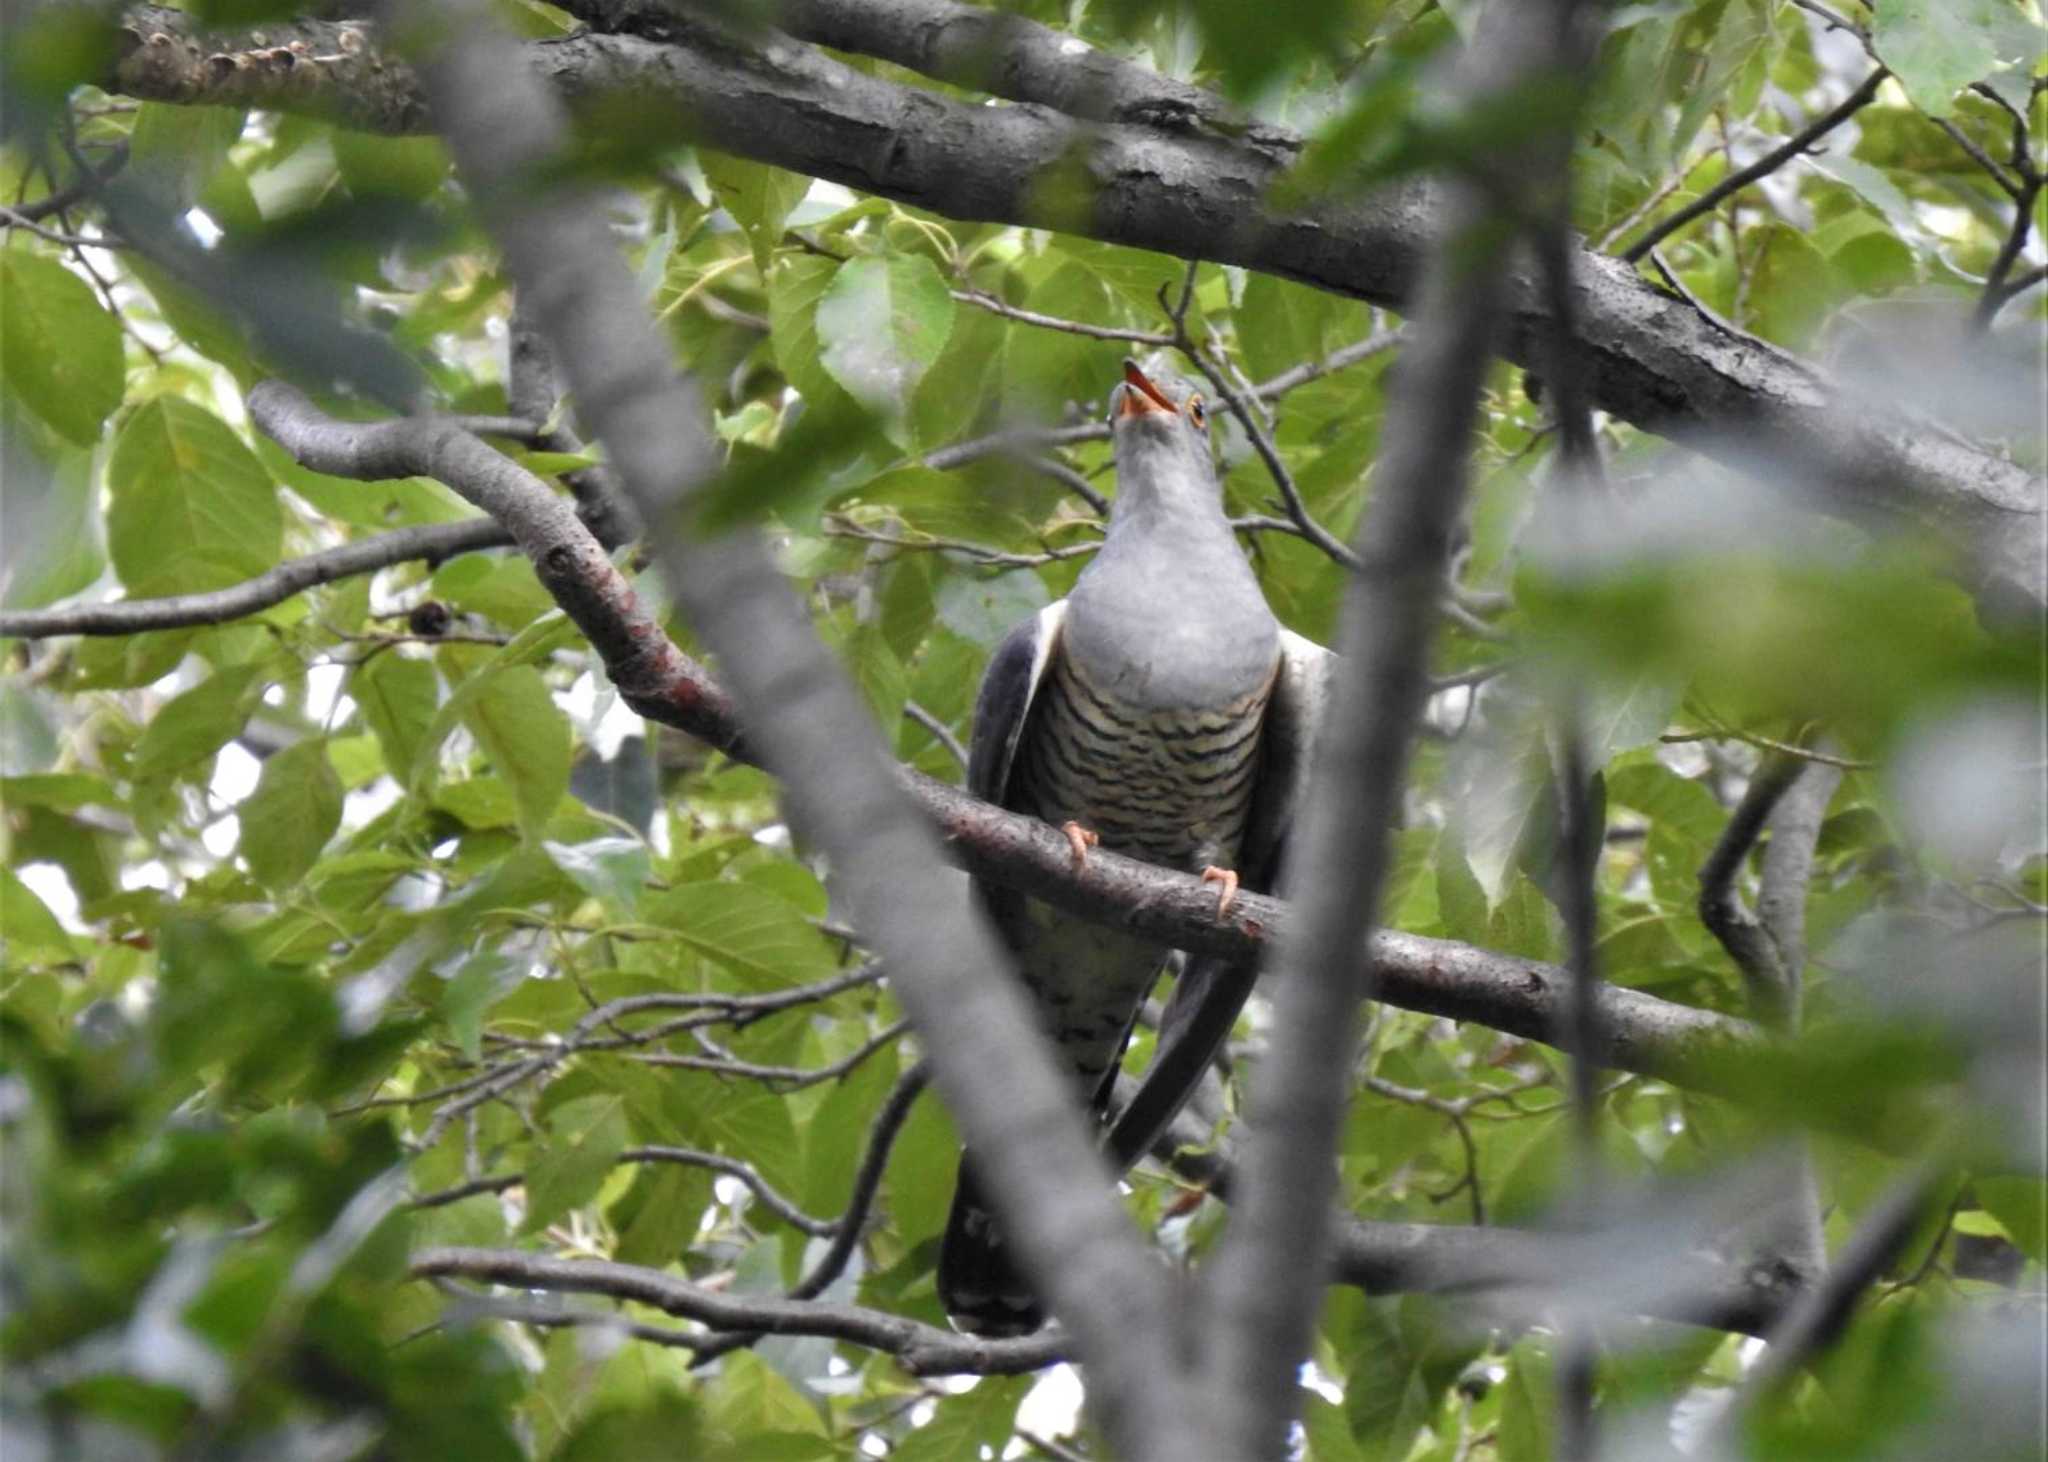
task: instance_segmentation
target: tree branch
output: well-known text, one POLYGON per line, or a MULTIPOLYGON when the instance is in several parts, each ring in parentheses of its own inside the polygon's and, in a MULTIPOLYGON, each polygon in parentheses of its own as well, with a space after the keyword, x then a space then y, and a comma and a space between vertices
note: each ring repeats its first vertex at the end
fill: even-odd
POLYGON ((1619 254, 1625 262, 1636 264, 1674 232, 1718 207, 1725 199, 1765 177, 1811 148, 1817 141, 1871 102, 1890 71, 1880 65, 1843 101, 1757 161, 1729 175, 1692 202, 1652 226, 1619 254))
MULTIPOLYGON (((612 561, 597 548, 565 500, 493 451, 430 454, 428 440, 453 428, 414 421, 346 423, 329 418, 295 389, 268 382, 250 393, 251 417, 305 466, 342 476, 455 473, 447 485, 470 501, 497 500, 467 474, 539 495, 552 532, 581 535, 589 549, 572 554, 574 572, 588 577, 563 587, 560 601, 590 638, 622 696, 640 714, 727 749, 742 760, 759 761, 728 693, 667 639, 612 561)), ((939 833, 947 858, 978 877, 1031 894, 1078 916, 1195 952, 1258 960, 1292 917, 1286 901, 1242 892, 1225 918, 1217 918, 1214 888, 1195 878, 1099 849, 1077 870, 1067 841, 1053 828, 901 766, 895 778, 939 833)), ((1491 1026, 1527 1039, 1563 1044, 1564 975, 1554 966, 1425 936, 1382 930, 1349 961, 1388 1004, 1491 1026)), ((1749 1022, 1622 988, 1604 987, 1597 1005, 1609 1058, 1616 1067, 1706 1089, 1725 1090, 1715 1058, 1756 1044, 1761 1034, 1749 1022)), ((537 567, 553 591, 565 570, 548 568, 557 539, 546 531, 528 534, 537 567)), ((662 995, 635 999, 696 1007, 711 997, 662 995)))
POLYGON ((938 842, 896 780, 868 708, 814 632, 805 611, 759 540, 743 532, 705 543, 691 532, 695 495, 718 471, 706 411, 693 383, 676 375, 667 342, 652 328, 599 210, 582 194, 556 184, 566 129, 560 110, 478 0, 438 7, 428 83, 463 178, 503 246, 506 262, 622 484, 651 527, 666 584, 732 680, 764 763, 781 779, 788 818, 800 837, 831 859, 833 890, 868 943, 886 959, 894 992, 926 1040, 938 1085, 987 1169, 1016 1181, 997 1184, 999 1216, 1102 1385, 1093 1389, 1100 1423, 1129 1457, 1182 1456, 1194 1445, 1169 1357, 1166 1277, 1146 1256, 1122 1211, 1065 1076, 1041 1038, 1000 946, 964 899, 904 899, 903 888, 944 888, 938 842))
POLYGON ((653 1307, 718 1331, 829 1337, 895 1355, 909 1374, 1024 1374, 1069 1356, 1070 1338, 1055 1330, 1018 1340, 990 1341, 958 1334, 909 1319, 858 1306, 760 1296, 737 1296, 709 1289, 651 1268, 598 1260, 565 1260, 523 1251, 464 1247, 423 1248, 412 1256, 410 1272, 414 1278, 459 1277, 496 1283, 523 1290, 596 1294, 653 1307))
POLYGON ((32 639, 71 634, 110 636, 198 625, 226 623, 267 609, 311 588, 416 559, 438 562, 465 552, 511 544, 514 535, 490 517, 415 526, 380 533, 284 562, 253 578, 219 590, 160 598, 0 612, 0 636, 32 639))
MULTIPOLYGON (((1219 1399, 1218 1425, 1227 1455, 1270 1455, 1298 1406, 1295 1373, 1307 1348, 1327 1245, 1336 1140, 1347 1104, 1361 986, 1334 978, 1376 919, 1414 730, 1427 693, 1428 642, 1469 475, 1468 446, 1507 282, 1509 234, 1498 201, 1474 180, 1459 178, 1445 186, 1437 248, 1419 291, 1416 331, 1388 410, 1374 502, 1359 535, 1360 574, 1349 587, 1340 615, 1337 648, 1345 658, 1326 709, 1318 754, 1319 795, 1308 801, 1289 854, 1301 890, 1301 915, 1280 946, 1271 1047, 1251 1079, 1243 1200, 1204 1278, 1199 1318, 1214 1335, 1203 1368, 1219 1399)), ((1572 0, 1554 7, 1490 6, 1482 35, 1460 58, 1459 99, 1467 105, 1510 95, 1535 79, 1567 76, 1572 0)))
POLYGON ((1747 989, 1753 1013, 1769 1027, 1783 1030, 1787 1020, 1790 978, 1773 939, 1743 905, 1735 884, 1778 802, 1800 774, 1803 763, 1790 757, 1773 755, 1762 761, 1699 874, 1700 890, 1697 903, 1699 917, 1737 966, 1747 989))
MULTIPOLYGON (((695 20, 669 44, 595 33, 531 45, 531 64, 570 104, 601 111, 628 96, 649 128, 964 219, 1058 227, 1121 244, 1242 265, 1398 309, 1411 305, 1429 215, 1423 190, 1407 186, 1325 199, 1286 213, 1268 204, 1286 153, 1222 135, 1170 136, 1153 127, 1087 122, 1032 106, 974 107, 858 72, 786 38, 764 48, 695 20), (1050 169, 1080 166, 1093 184, 1092 200, 1078 207, 1038 182, 1050 169)), ((1582 291, 1581 341, 1593 365, 1588 386, 1598 407, 1724 460, 1777 490, 1814 491, 1810 506, 1864 523, 1911 523, 1970 554, 1965 577, 1989 605, 2032 612, 2048 602, 2048 561, 2039 550, 2044 493, 2030 472, 1889 407, 1859 404, 1821 372, 1787 353, 1729 337, 1682 300, 1662 293, 1621 262, 1582 252, 1574 269, 1582 291)), ((230 67, 218 85, 207 84, 206 48, 191 40, 191 20, 159 6, 128 11, 128 47, 106 84, 140 98, 322 110, 293 73, 230 67), (157 52, 190 50, 190 64, 166 69, 157 52)), ((350 125, 421 131, 428 116, 417 95, 395 96, 391 65, 350 125)), ((1529 365, 1547 316, 1533 281, 1516 278, 1502 352, 1529 365)), ((339 44, 331 25, 317 44, 339 44)))
POLYGON ((1829 1347, 1838 1336, 1861 1297, 1900 1254, 1928 1212, 1946 1174, 1945 1166, 1931 1159, 1920 1162, 1894 1182, 1849 1239, 1827 1277, 1791 1307, 1771 1332, 1767 1349, 1745 1379, 1740 1392, 1723 1415, 1724 1434, 1829 1347))

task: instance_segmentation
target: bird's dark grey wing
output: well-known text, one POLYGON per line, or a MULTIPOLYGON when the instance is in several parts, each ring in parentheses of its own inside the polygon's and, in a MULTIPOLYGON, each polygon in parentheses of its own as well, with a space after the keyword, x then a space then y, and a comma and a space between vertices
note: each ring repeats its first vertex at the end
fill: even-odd
MULTIPOLYGON (((1210 956, 1190 956, 1164 1012, 1154 1058, 1129 1104, 1119 1113, 1107 1144, 1112 1163, 1120 1171, 1143 1157, 1185 1103, 1227 1037, 1256 982, 1257 963, 1210 956)), ((1246 836, 1239 862, 1240 887, 1269 894, 1279 888, 1288 838, 1303 797, 1336 658, 1328 649, 1283 629, 1280 666, 1262 730, 1261 765, 1254 788, 1246 836)))
POLYGON ((1242 886, 1270 894, 1279 888, 1287 843, 1304 798, 1316 744, 1338 659, 1332 651, 1290 631, 1282 630, 1280 665, 1263 730, 1262 752, 1264 759, 1252 802, 1240 870, 1242 886))
POLYGON ((1064 598, 1046 607, 1011 631, 999 645, 986 670, 979 689, 970 740, 967 787, 976 797, 1004 806, 1009 778, 1032 704, 1058 645, 1067 607, 1064 598))
MULTIPOLYGON (((938 1263, 936 1284, 949 1318, 971 1333, 992 1336, 1026 1335, 1043 1324, 1043 1312, 1032 1284, 1019 1271, 985 1197, 971 1155, 963 1153, 938 1263)), ((973 795, 1000 806, 1013 806, 1008 783, 1037 695, 1059 646, 1067 605, 1061 599, 1014 628, 995 651, 981 681, 970 739, 967 787, 973 795)), ((969 879, 973 895, 1003 941, 1016 951, 1028 916, 1024 895, 978 879, 969 879)))

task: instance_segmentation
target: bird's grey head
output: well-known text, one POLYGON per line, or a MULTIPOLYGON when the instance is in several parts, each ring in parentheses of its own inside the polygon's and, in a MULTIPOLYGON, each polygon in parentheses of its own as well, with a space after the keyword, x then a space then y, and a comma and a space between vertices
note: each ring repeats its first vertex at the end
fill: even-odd
POLYGON ((1117 515, 1133 509, 1194 505, 1220 506, 1220 490, 1210 452, 1208 411, 1202 396, 1185 382, 1162 371, 1146 372, 1133 360, 1124 361, 1124 380, 1111 392, 1109 413, 1117 471, 1117 515))

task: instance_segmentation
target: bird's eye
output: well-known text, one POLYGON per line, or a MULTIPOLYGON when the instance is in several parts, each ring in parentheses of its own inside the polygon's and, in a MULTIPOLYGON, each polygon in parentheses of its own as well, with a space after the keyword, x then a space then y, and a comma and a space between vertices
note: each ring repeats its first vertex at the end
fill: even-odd
POLYGON ((1205 429, 1207 424, 1207 413, 1202 397, 1197 394, 1190 397, 1186 407, 1186 412, 1191 422, 1199 429, 1205 429))

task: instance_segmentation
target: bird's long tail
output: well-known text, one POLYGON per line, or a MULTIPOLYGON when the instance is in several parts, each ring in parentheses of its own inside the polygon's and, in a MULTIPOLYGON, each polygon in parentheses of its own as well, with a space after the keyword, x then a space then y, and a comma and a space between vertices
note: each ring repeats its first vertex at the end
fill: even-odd
POLYGON ((1032 1333, 1044 1323, 1044 1312, 1030 1284, 1012 1260, 1011 1251, 992 1212, 983 1202, 971 1158, 963 1154, 954 1198, 942 1244, 937 1275, 938 1292, 944 1308, 955 1325, 966 1332, 987 1337, 1013 1337, 1032 1333))

